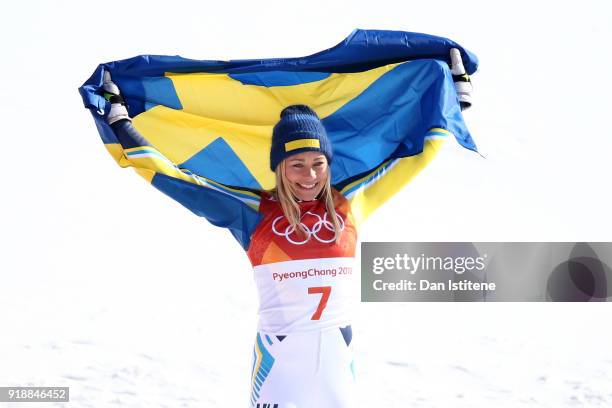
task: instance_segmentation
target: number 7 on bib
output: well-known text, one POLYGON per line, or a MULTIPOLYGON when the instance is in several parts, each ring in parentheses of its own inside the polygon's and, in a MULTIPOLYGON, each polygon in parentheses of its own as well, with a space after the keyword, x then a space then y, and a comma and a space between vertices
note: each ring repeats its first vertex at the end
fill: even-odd
POLYGON ((323 286, 319 287, 308 287, 308 294, 314 294, 321 293, 322 295, 318 306, 314 314, 312 315, 311 320, 319 320, 322 314, 322 313, 326 306, 331 292, 331 286, 323 286))

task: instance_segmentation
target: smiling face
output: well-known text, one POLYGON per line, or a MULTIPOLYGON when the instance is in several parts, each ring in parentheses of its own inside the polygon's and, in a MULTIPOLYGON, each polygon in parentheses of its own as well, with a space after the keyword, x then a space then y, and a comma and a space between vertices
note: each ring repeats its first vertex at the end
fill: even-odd
POLYGON ((328 176, 328 165, 326 156, 316 151, 309 151, 290 156, 284 160, 284 166, 285 176, 291 189, 297 198, 303 201, 310 201, 315 199, 323 189, 328 176))

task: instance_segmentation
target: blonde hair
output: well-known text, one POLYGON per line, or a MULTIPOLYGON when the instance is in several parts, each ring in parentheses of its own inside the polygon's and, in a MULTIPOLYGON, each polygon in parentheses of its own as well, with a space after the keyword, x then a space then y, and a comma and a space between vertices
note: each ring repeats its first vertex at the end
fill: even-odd
MULTIPOLYGON (((291 226, 303 237, 308 234, 300 222, 301 216, 300 208, 295 194, 285 174, 285 161, 283 160, 277 167, 275 172, 276 176, 276 187, 271 190, 271 194, 278 200, 285 216, 291 226)), ((329 222, 333 224, 334 238, 332 242, 336 243, 340 237, 341 225, 335 209, 331 183, 331 174, 328 168, 324 186, 320 194, 321 199, 324 201, 329 222)))

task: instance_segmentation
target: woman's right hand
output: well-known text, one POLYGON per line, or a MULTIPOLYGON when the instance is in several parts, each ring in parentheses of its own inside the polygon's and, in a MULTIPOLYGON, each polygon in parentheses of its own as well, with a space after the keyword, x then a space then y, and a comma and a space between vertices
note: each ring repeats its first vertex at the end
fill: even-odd
POLYGON ((104 98, 111 103, 111 108, 106 118, 107 123, 111 124, 124 119, 131 120, 128 113, 124 100, 117 85, 113 82, 109 71, 105 70, 103 76, 103 84, 102 89, 104 98))

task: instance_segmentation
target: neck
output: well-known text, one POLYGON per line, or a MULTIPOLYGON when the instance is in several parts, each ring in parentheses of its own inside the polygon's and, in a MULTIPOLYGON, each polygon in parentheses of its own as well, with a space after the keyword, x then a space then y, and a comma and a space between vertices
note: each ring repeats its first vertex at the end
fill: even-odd
POLYGON ((320 200, 323 194, 323 189, 314 199, 310 200, 303 200, 294 195, 294 197, 298 203, 301 202, 311 202, 315 201, 320 200))

